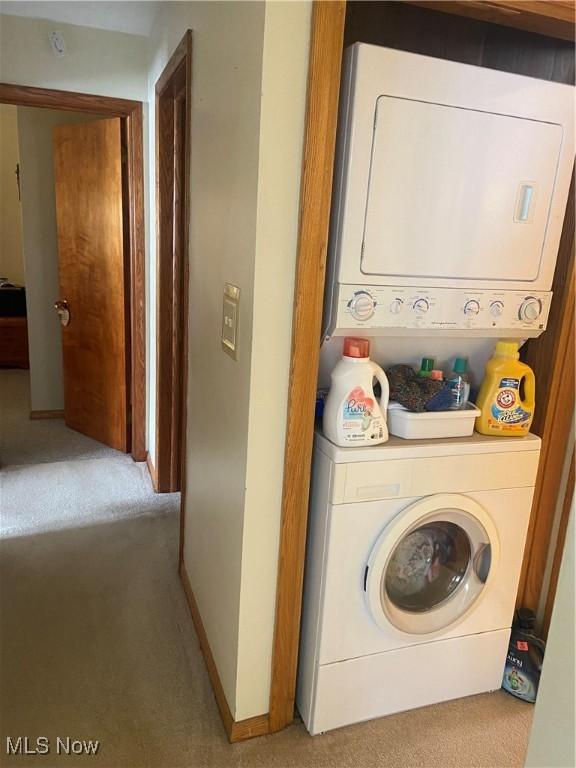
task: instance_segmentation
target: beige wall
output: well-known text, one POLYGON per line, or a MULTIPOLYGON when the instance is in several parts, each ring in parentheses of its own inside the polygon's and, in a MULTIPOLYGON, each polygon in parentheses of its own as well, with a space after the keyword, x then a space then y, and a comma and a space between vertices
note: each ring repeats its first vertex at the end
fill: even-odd
POLYGON ((144 37, 60 23, 39 19, 0 15, 0 69, 2 82, 128 98, 146 101, 146 66, 148 51, 148 40, 144 37), (67 48, 66 56, 59 58, 53 54, 48 35, 55 28, 62 32, 67 48))
MULTIPOLYGON (((193 29, 192 141, 191 174, 189 372, 187 454, 186 565, 231 711, 235 714, 240 580, 250 377, 250 356, 258 162, 258 147, 264 4, 236 2, 182 2, 163 5, 155 26, 160 35, 153 41, 155 51, 149 75, 150 102, 154 98, 154 83, 188 26, 193 29), (220 342, 223 281, 230 281, 241 288, 239 358, 236 362, 222 351, 220 342)), ((153 115, 150 109, 150 170, 149 205, 152 212, 154 201, 154 134, 153 115)), ((151 214, 148 243, 155 243, 155 220, 151 214)), ((150 274, 151 305, 155 305, 155 276, 150 274)), ((151 339, 155 339, 154 320, 151 316, 151 339)))
POLYGON ((22 253, 21 220, 21 214, 17 183, 15 172, 19 159, 17 127, 17 113, 16 108, 10 105, 0 104, 0 276, 8 278, 11 282, 22 285, 25 283, 24 265, 22 253))
MULTIPOLYGON (((231 712, 237 721, 268 712, 275 601, 293 293, 311 5, 307 2, 194 2, 163 5, 158 20, 148 90, 152 102, 155 81, 188 26, 193 32, 189 368, 185 563, 231 712), (223 285, 227 280, 241 289, 239 354, 237 362, 223 352, 220 344, 223 285)), ((153 198, 154 129, 151 112, 149 155, 151 202, 153 198)), ((155 243, 154 216, 150 217, 149 243, 155 243)), ((151 274, 150 303, 155 304, 155 284, 151 274)))
POLYGON ((44 109, 18 107, 17 111, 20 152, 23 242, 24 261, 27 275, 27 308, 30 364, 31 410, 61 410, 64 406, 61 337, 61 326, 52 305, 60 297, 58 270, 58 251, 53 166, 52 131, 56 125, 89 121, 96 118, 83 114, 44 109))

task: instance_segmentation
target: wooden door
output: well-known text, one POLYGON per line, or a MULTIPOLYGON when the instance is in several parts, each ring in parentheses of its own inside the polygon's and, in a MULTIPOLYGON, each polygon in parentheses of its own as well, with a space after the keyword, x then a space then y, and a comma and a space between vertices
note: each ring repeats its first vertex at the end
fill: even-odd
POLYGON ((121 123, 118 118, 55 127, 53 136, 56 209, 59 261, 60 301, 65 301, 69 312, 69 324, 62 327, 64 380, 65 420, 68 426, 121 451, 128 451, 127 324, 123 246, 121 123))

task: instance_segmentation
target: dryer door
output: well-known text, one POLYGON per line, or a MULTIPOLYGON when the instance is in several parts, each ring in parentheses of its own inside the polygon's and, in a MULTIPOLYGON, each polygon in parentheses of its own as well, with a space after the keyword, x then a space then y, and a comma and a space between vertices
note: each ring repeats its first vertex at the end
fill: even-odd
POLYGON ((381 96, 377 101, 360 270, 378 284, 380 275, 401 281, 415 279, 424 285, 431 278, 492 282, 508 289, 516 282, 535 282, 539 275, 563 135, 560 125, 440 104, 381 96))
POLYGON ((494 575, 499 558, 499 545, 497 531, 488 513, 476 502, 462 495, 447 494, 430 497, 411 505, 396 517, 381 533, 372 551, 367 566, 365 593, 370 612, 377 623, 386 628, 391 624, 400 630, 412 634, 433 633, 459 622, 483 596, 494 575))

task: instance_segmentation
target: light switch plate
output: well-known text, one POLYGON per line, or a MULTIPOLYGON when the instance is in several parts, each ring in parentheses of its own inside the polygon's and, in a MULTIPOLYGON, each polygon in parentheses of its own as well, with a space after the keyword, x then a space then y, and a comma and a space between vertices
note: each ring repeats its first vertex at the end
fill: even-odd
POLYGON ((222 321, 222 347, 232 358, 237 359, 238 354, 237 350, 240 290, 238 287, 226 282, 224 287, 222 321))

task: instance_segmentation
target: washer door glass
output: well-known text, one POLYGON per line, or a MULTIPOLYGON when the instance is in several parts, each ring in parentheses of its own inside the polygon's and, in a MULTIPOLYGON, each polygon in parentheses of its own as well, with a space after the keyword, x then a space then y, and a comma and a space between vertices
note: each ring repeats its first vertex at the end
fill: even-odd
POLYGON ((462 582, 467 572, 472 555, 470 540, 466 532, 459 526, 454 523, 445 521, 434 521, 415 529, 402 538, 391 555, 385 574, 385 587, 387 595, 392 604, 405 611, 416 612, 428 611, 450 597, 462 582))
POLYGON ((391 626, 410 634, 429 634, 453 626, 467 615, 474 604, 486 594, 486 588, 492 583, 499 559, 499 543, 497 531, 488 513, 478 502, 463 495, 441 494, 415 502, 396 515, 381 532, 373 547, 364 574, 364 594, 372 617, 384 630, 391 626))

